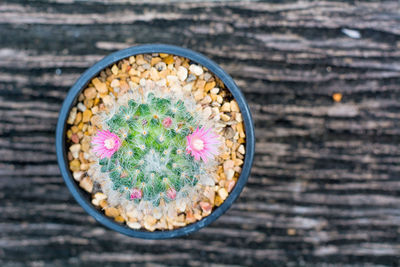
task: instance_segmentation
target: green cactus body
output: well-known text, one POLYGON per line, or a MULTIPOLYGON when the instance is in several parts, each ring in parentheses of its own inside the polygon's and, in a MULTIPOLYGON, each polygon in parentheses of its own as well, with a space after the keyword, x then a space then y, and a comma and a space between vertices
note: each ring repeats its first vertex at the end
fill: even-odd
POLYGON ((158 98, 151 92, 144 103, 138 103, 130 99, 127 106, 120 106, 118 111, 106 121, 110 131, 118 135, 121 141, 121 146, 117 152, 109 158, 98 159, 101 167, 101 172, 108 175, 113 184, 113 189, 123 194, 126 198, 136 202, 143 200, 151 202, 154 206, 158 206, 162 198, 166 203, 175 198, 168 194, 168 190, 174 190, 177 194, 185 187, 193 187, 197 184, 201 169, 200 162, 195 160, 192 156, 186 154, 186 137, 199 123, 187 109, 181 100, 176 101, 170 98, 158 98), (131 197, 132 190, 140 190, 140 197, 131 197))

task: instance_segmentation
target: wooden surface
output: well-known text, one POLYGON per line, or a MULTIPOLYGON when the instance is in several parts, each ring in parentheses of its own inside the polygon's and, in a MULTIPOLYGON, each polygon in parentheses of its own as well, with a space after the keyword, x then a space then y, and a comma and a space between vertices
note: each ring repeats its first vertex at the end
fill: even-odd
POLYGON ((174 265, 213 266, 310 265, 321 266, 325 263, 363 265, 398 265, 400 252, 400 16, 398 1, 360 3, 285 1, 273 3, 185 3, 149 1, 133 5, 124 0, 83 2, 71 0, 33 1, 3 0, 0 4, 0 266, 68 266, 72 265, 123 266, 132 264, 153 266, 174 265), (174 44, 194 49, 212 58, 230 73, 245 94, 254 116, 257 140, 254 167, 247 186, 241 196, 227 213, 210 226, 190 236, 173 240, 149 241, 130 238, 105 229, 86 214, 74 200, 64 184, 56 163, 54 135, 58 111, 69 88, 84 70, 110 52, 136 44, 156 42, 174 44), (334 103, 331 96, 336 92, 344 94, 341 102, 334 103), (346 34, 344 29, 357 30, 346 34))

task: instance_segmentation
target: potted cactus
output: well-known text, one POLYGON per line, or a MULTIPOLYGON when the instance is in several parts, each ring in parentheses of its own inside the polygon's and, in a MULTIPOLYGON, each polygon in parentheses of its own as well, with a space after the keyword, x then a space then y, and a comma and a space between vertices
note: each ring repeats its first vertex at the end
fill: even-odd
POLYGON ((248 177, 252 161, 254 141, 251 117, 243 97, 229 76, 214 63, 193 51, 166 45, 146 45, 120 51, 104 59, 86 72, 70 91, 61 111, 57 132, 57 150, 60 169, 69 188, 80 204, 99 221, 110 228, 131 236, 147 238, 168 238, 195 231, 214 220, 226 210, 238 196, 248 177), (90 193, 90 203, 79 187, 90 193))

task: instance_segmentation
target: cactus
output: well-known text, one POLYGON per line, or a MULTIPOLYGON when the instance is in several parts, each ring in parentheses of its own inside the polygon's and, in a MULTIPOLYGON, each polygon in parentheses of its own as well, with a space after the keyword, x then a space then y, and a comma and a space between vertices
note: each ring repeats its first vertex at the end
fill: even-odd
POLYGON ((135 102, 132 98, 127 105, 120 106, 118 111, 105 120, 109 131, 99 131, 92 141, 94 147, 93 151, 98 155, 101 172, 108 175, 113 184, 113 189, 125 196, 129 200, 138 203, 143 200, 152 203, 156 208, 162 200, 167 203, 176 198, 180 191, 184 194, 183 188, 194 187, 198 182, 203 166, 199 154, 204 162, 216 153, 218 144, 217 136, 204 129, 195 118, 192 113, 187 110, 182 100, 174 100, 170 98, 156 97, 153 93, 149 93, 145 101, 141 103, 135 102), (203 142, 201 137, 209 139, 203 142), (190 145, 191 137, 194 138, 190 145), (196 154, 194 149, 199 149, 196 154))

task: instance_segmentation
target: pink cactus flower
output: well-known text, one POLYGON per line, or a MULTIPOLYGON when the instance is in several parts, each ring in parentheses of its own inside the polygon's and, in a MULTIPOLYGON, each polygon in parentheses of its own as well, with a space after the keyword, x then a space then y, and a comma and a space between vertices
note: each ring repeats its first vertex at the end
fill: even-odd
POLYGON ((209 159, 213 157, 218 154, 218 148, 220 144, 218 137, 215 133, 211 132, 211 129, 197 128, 193 133, 187 136, 187 145, 186 150, 187 154, 191 154, 196 160, 200 160, 200 157, 206 164, 209 159))
POLYGON ((97 132, 97 134, 92 139, 93 151, 96 155, 102 159, 105 157, 109 158, 119 149, 121 145, 121 141, 117 135, 107 130, 101 130, 97 132))
POLYGON ((163 119, 162 123, 165 128, 169 128, 170 127, 172 123, 172 119, 169 117, 165 117, 167 118, 163 119))
POLYGON ((131 200, 136 199, 141 199, 142 197, 142 191, 140 189, 134 188, 131 193, 130 198, 131 200))
POLYGON ((168 197, 172 200, 174 200, 176 197, 176 191, 175 189, 171 187, 171 188, 168 189, 166 193, 168 197))

